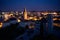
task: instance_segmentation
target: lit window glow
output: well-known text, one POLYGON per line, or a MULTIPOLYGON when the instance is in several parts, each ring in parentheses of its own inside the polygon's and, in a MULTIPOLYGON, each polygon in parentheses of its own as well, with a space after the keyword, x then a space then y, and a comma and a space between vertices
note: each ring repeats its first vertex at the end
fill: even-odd
POLYGON ((1 21, 0 26, 1 29, 3 25, 3 24, 1 21))

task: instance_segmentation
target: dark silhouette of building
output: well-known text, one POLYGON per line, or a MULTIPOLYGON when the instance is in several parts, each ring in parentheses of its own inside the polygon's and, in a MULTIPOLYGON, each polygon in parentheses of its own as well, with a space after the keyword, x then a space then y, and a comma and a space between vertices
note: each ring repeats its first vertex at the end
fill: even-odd
POLYGON ((43 17, 40 22, 41 22, 40 25, 40 39, 43 40, 44 38, 45 33, 43 32, 46 32, 46 22, 47 22, 46 18, 43 17))

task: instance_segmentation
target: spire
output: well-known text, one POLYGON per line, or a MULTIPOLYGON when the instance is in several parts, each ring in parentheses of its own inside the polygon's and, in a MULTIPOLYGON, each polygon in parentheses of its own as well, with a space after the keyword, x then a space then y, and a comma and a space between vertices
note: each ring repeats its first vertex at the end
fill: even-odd
POLYGON ((24 8, 24 12, 27 12, 26 8, 24 8))

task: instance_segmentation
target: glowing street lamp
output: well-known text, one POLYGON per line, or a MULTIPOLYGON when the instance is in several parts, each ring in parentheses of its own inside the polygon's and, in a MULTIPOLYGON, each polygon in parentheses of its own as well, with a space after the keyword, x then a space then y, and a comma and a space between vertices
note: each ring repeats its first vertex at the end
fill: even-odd
POLYGON ((17 19, 18 22, 21 22, 21 20, 17 19))

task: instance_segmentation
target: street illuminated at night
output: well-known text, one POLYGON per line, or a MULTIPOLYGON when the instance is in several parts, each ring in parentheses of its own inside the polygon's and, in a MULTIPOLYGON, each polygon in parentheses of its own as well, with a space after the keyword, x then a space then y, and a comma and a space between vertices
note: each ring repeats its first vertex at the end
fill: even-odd
POLYGON ((60 1, 58 0, 0 0, 0 40, 60 40, 60 1))

